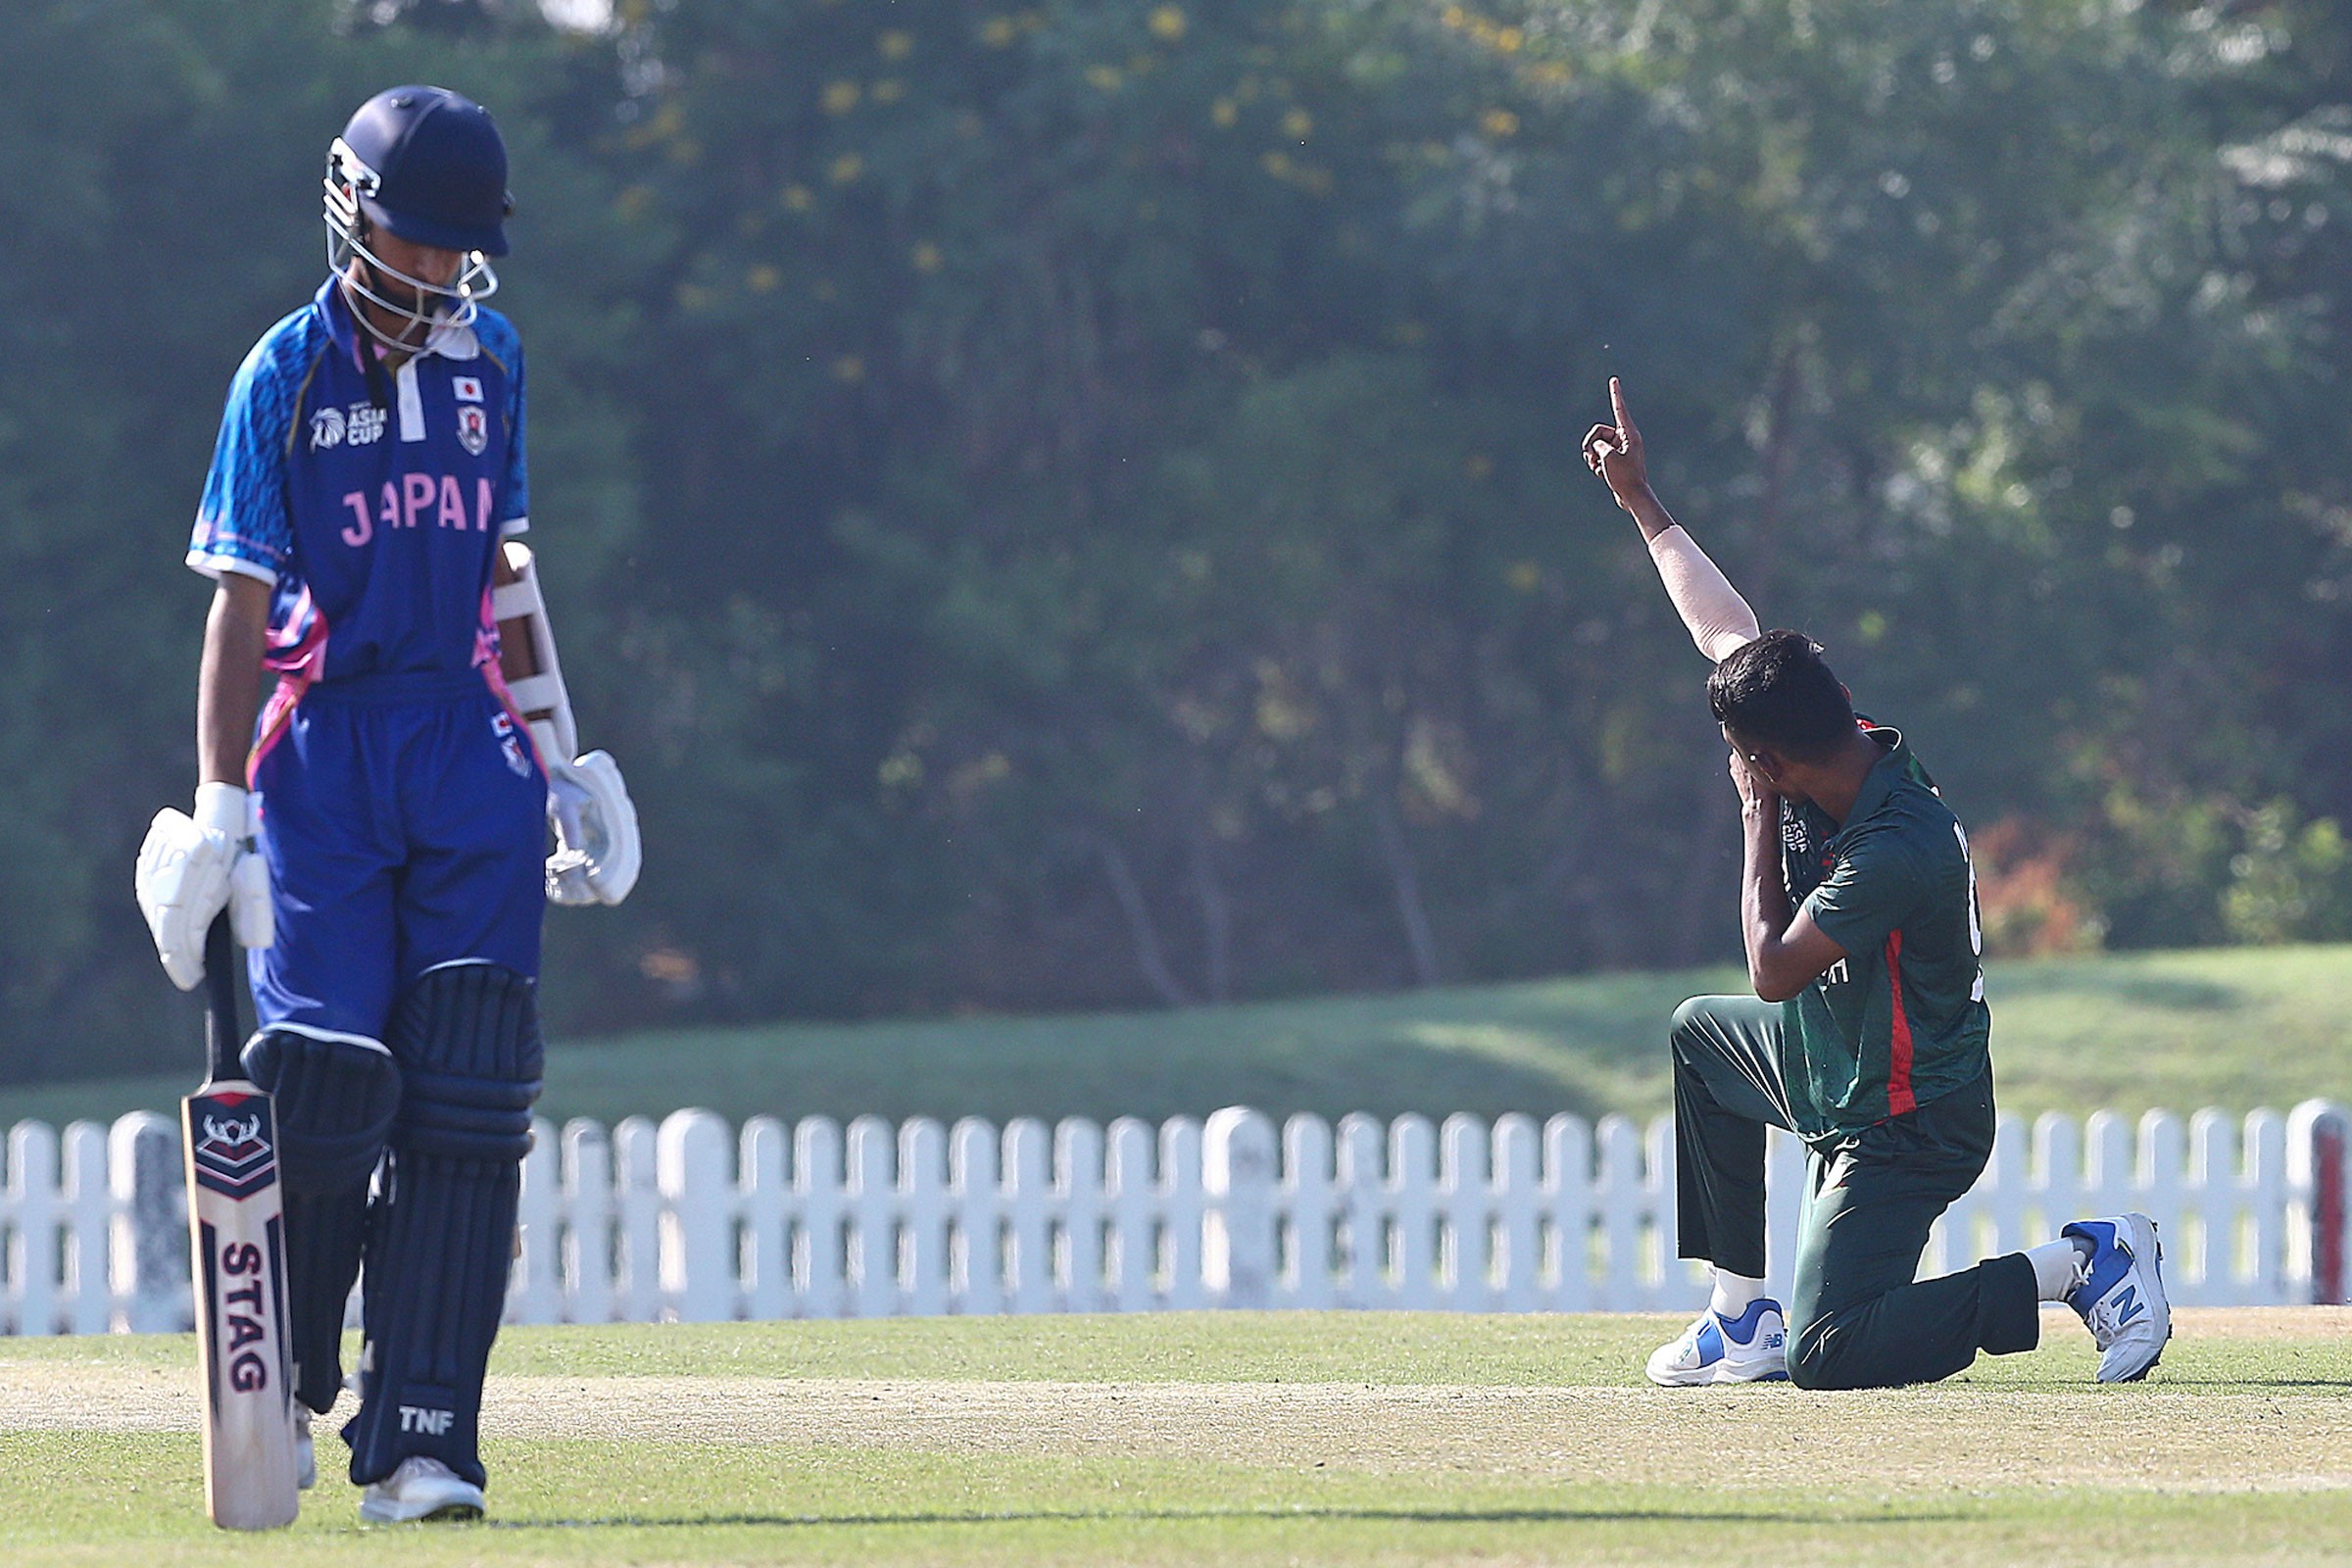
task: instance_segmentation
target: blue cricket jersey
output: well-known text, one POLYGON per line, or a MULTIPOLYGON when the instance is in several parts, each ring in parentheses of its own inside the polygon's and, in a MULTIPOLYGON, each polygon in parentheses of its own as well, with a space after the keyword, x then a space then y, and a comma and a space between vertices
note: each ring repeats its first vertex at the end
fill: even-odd
POLYGON ((478 668, 497 690, 497 632, 488 602, 498 541, 527 527, 522 362, 518 335, 504 316, 482 309, 470 326, 439 326, 398 372, 388 375, 331 275, 309 305, 276 323, 255 345, 233 379, 186 562, 208 575, 238 571, 274 585, 267 664, 285 677, 256 751, 265 750, 293 705, 312 685, 362 680, 396 688, 412 676, 421 685, 478 668))
POLYGON ((269 867, 277 940, 248 955, 259 1027, 385 1049, 394 1000, 436 964, 484 961, 529 978, 538 972, 544 881, 546 781, 500 676, 490 588, 499 540, 526 526, 522 362, 514 326, 486 310, 468 327, 442 326, 393 374, 330 277, 311 303, 269 329, 234 376, 186 562, 204 574, 243 573, 273 585, 267 662, 281 677, 259 725, 247 778, 262 803, 260 846, 269 867))

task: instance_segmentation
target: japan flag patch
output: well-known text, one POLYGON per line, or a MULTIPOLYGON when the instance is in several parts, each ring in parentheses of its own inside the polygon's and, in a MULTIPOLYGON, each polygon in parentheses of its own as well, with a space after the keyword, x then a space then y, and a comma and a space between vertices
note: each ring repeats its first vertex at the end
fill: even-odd
POLYGON ((484 401, 482 380, 475 376, 459 375, 453 377, 454 398, 459 402, 478 404, 484 401))
POLYGON ((479 405, 458 407, 458 432, 461 443, 470 455, 479 456, 484 452, 489 440, 486 414, 479 405))

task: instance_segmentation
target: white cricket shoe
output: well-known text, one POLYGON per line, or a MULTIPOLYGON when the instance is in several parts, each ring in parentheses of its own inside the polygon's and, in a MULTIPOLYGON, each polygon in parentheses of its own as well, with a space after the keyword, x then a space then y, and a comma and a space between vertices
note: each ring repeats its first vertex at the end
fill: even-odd
POLYGON ((2102 1354, 2096 1380, 2102 1383, 2137 1381, 2157 1365, 2172 1330, 2169 1306, 2161 1277, 2161 1249, 2152 1220, 2144 1214, 2133 1212, 2111 1218, 2074 1222, 2064 1227, 2061 1236, 2084 1239, 2094 1247, 2082 1284, 2065 1299, 2082 1317, 2102 1354))
POLYGON ((1647 1361, 1645 1372, 1652 1382, 1667 1387, 1716 1385, 1788 1379, 1785 1316, 1779 1302, 1760 1297, 1736 1318, 1726 1318, 1711 1310, 1703 1311, 1679 1338, 1656 1350, 1647 1361))
POLYGON ((307 1491, 316 1487, 318 1476, 313 1431, 314 1412, 297 1401, 294 1412, 295 1451, 298 1487, 307 1491))
POLYGON ((485 1510, 483 1490, 458 1477, 442 1461, 420 1454, 405 1458, 390 1476, 368 1487, 359 1507, 363 1521, 384 1523, 426 1520, 466 1521, 480 1518, 485 1510))

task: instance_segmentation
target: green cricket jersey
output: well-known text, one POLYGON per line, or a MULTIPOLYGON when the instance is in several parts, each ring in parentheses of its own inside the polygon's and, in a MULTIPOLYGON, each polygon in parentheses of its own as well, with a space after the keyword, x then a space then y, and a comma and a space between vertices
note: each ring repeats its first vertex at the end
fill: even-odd
POLYGON ((1783 867, 1789 898, 1849 955, 1784 1005, 1784 1074, 1799 1134, 1809 1137, 1855 1131, 1973 1083, 1988 1066, 1989 1014, 1984 1002, 1975 880, 1964 830, 1894 729, 1865 724, 1865 732, 1888 754, 1871 769, 1843 825, 1810 804, 1783 803, 1783 867))

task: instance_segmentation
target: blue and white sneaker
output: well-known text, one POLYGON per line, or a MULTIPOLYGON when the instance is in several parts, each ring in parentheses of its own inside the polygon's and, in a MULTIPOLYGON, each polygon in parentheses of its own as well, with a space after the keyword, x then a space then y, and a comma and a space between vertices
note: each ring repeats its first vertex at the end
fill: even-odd
POLYGON ((2082 1317, 2102 1354, 2097 1380, 2102 1383, 2138 1381, 2156 1366, 2172 1332, 2170 1311, 2161 1277, 2161 1249, 2153 1222, 2144 1214, 2133 1212, 2112 1218, 2081 1221, 2067 1225, 2060 1235, 2088 1241, 2095 1249, 2085 1267, 2084 1282, 2065 1299, 2082 1317))
POLYGON ((1696 1386, 1787 1380, 1786 1318, 1778 1301, 1759 1298, 1736 1318, 1726 1318, 1711 1310, 1702 1312, 1678 1339, 1660 1348, 1647 1361, 1645 1372, 1652 1382, 1666 1387, 1696 1386))

